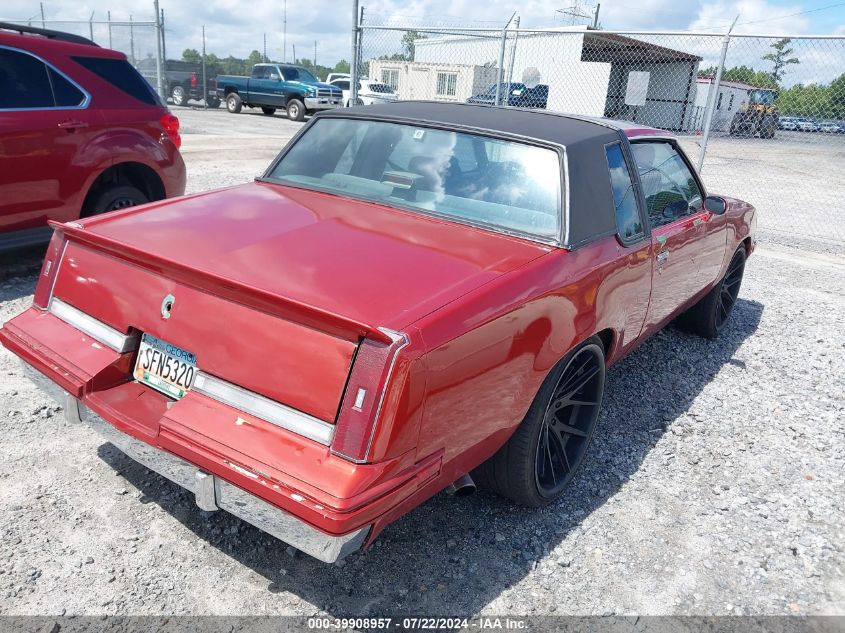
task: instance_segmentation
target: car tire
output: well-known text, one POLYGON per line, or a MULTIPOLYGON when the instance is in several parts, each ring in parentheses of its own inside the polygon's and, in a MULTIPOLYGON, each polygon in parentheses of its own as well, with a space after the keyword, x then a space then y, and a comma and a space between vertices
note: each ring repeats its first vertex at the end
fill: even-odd
POLYGON ((302 122, 304 120, 306 112, 304 104, 299 99, 291 99, 287 105, 287 115, 290 120, 302 122))
POLYGON ((596 336, 579 345, 559 362, 546 378, 519 427, 503 447, 473 472, 473 477, 480 485, 520 504, 531 507, 541 507, 553 502, 562 495, 578 471, 588 450, 600 412, 605 380, 605 359, 602 343, 596 336))
POLYGON ((743 245, 734 254, 722 279, 699 301, 678 318, 677 325, 683 330, 711 340, 717 338, 727 321, 736 302, 743 278, 746 255, 743 245))
POLYGON ((207 107, 214 109, 218 108, 220 106, 221 100, 218 98, 209 98, 207 101, 207 107))
POLYGON ((186 105, 187 101, 187 95, 183 86, 177 85, 172 88, 171 95, 172 100, 174 105, 178 106, 182 106, 186 105))
POLYGON ((272 116, 276 112, 276 108, 272 107, 261 107, 262 111, 265 115, 272 116))
POLYGON ((242 101, 238 93, 233 92, 226 96, 226 104, 227 110, 232 113, 236 114, 241 112, 243 106, 242 101))
POLYGON ((82 216, 86 217, 99 214, 126 208, 149 202, 149 200, 144 193, 135 187, 128 185, 118 184, 106 187, 92 196, 91 203, 83 211, 82 216))

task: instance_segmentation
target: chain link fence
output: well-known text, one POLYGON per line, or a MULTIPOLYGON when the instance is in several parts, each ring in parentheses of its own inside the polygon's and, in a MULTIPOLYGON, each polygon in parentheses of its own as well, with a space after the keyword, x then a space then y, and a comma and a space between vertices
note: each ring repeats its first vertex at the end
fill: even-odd
POLYGON ((161 84, 157 61, 161 53, 157 42, 160 28, 156 21, 136 21, 131 18, 127 20, 89 21, 61 21, 49 20, 7 21, 11 23, 73 34, 90 39, 101 47, 113 49, 124 53, 128 59, 157 91, 166 94, 164 83, 164 71, 161 72, 161 84))
POLYGON ((485 103, 612 118, 673 131, 701 171, 710 191, 743 198, 758 207, 762 234, 781 239, 807 238, 845 245, 845 213, 841 205, 845 191, 845 37, 783 37, 671 32, 622 32, 573 27, 540 30, 511 28, 436 26, 392 26, 389 19, 384 25, 361 25, 358 42, 359 74, 389 85, 403 99, 485 103))

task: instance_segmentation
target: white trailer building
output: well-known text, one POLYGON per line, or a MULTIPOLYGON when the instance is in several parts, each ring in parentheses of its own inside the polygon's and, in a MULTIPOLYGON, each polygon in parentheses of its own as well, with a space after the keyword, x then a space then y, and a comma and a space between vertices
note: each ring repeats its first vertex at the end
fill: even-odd
MULTIPOLYGON (((563 27, 534 33, 520 33, 517 38, 510 36, 505 52, 503 78, 505 82, 521 82, 528 85, 545 84, 549 86, 547 110, 626 119, 637 123, 674 130, 692 129, 697 69, 701 58, 696 55, 659 46, 645 41, 581 27, 563 27)), ((432 64, 461 64, 497 70, 502 37, 475 33, 415 39, 414 65, 419 69, 432 64)), ((496 76, 486 85, 495 84, 496 76)), ((371 67, 379 60, 371 60, 371 67)), ((473 87, 475 94, 482 91, 473 87)))
POLYGON ((369 66, 370 76, 392 87, 401 100, 433 100, 463 102, 473 95, 483 91, 497 80, 498 72, 496 68, 456 63, 416 62, 372 59, 369 66))
MULTIPOLYGON (((740 109, 741 104, 748 100, 749 92, 755 87, 742 82, 721 80, 719 86, 710 130, 724 132, 729 131, 731 122, 734 116, 740 109)), ((715 87, 715 76, 705 76, 697 78, 697 87, 695 105, 694 130, 704 130, 704 116, 711 92, 715 87)))

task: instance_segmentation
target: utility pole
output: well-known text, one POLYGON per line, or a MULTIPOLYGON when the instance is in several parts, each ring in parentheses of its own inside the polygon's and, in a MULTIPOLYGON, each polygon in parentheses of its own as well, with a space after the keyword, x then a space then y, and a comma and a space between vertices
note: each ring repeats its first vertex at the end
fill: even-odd
POLYGON ((295 43, 292 43, 292 51, 293 63, 297 63, 296 62, 295 43))
POLYGON ((352 27, 352 55, 350 63, 350 73, 351 77, 350 86, 350 102, 354 105, 357 100, 358 94, 357 85, 358 81, 359 33, 359 27, 358 23, 359 17, 359 0, 353 0, 352 5, 353 26, 352 27))
POLYGON ((207 80, 206 69, 206 48, 205 29, 205 25, 202 25, 202 82, 203 104, 204 109, 208 109, 208 102, 207 104, 208 96, 207 80))
POLYGON ((112 35, 111 16, 110 11, 111 10, 107 11, 108 26, 109 48, 113 48, 112 41, 112 35))
POLYGON ((555 12, 570 17, 570 24, 574 26, 578 18, 592 20, 595 16, 584 12, 582 9, 580 0, 575 0, 575 4, 573 6, 562 9, 557 9, 555 12))
POLYGON ((166 62, 167 57, 166 52, 165 23, 164 10, 162 7, 161 12, 161 32, 162 54, 162 59, 166 62))
POLYGON ((313 61, 315 72, 316 75, 317 65, 317 42, 315 39, 314 44, 314 56, 313 61))
POLYGON ((285 62, 287 61, 286 54, 286 37, 287 15, 287 9, 286 11, 287 4, 287 0, 284 0, 283 23, 283 57, 282 61, 285 62))
POLYGON ((266 62, 268 61, 267 54, 266 33, 264 33, 263 38, 263 61, 266 62))
POLYGON ((166 102, 165 85, 163 74, 162 53, 162 43, 161 36, 162 28, 160 20, 160 13, 159 0, 154 0, 154 7, 156 26, 156 63, 157 85, 158 93, 166 102))
POLYGON ((93 20, 95 13, 93 10, 89 18, 89 39, 94 42, 93 25, 93 20))
POLYGON ((135 64, 134 39, 134 34, 133 17, 131 13, 129 17, 130 27, 130 56, 131 62, 134 67, 135 64))

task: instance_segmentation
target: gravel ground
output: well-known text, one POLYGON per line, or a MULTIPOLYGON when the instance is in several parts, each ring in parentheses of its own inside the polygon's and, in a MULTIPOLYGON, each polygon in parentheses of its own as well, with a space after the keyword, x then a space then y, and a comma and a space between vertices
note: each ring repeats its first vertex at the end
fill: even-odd
MULTIPOLYGON (((0 349, 0 585, 0 614, 280 614, 381 615, 398 612, 453 614, 845 614, 845 430, 845 349, 845 256, 763 244, 749 261, 744 284, 730 324, 719 341, 707 342, 668 328, 609 372, 605 403, 590 458, 563 500, 541 511, 525 510, 484 492, 460 501, 442 493, 386 529, 371 550, 330 567, 296 552, 228 514, 200 512, 190 495, 130 460, 85 427, 63 425, 57 408, 24 379, 12 355, 0 349)), ((217 130, 192 133, 196 113, 181 113, 191 190, 246 180, 262 169, 279 148, 255 130, 275 125, 280 139, 298 128, 280 117, 200 113, 238 127, 225 144, 250 157, 222 161, 217 130)), ((0 257, 0 323, 26 308, 31 300, 40 254, 37 250, 0 257)))

